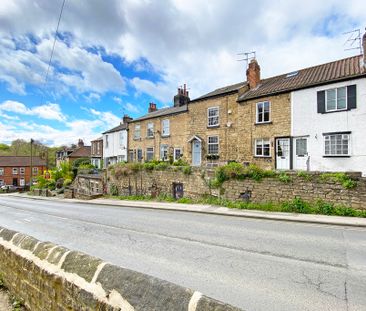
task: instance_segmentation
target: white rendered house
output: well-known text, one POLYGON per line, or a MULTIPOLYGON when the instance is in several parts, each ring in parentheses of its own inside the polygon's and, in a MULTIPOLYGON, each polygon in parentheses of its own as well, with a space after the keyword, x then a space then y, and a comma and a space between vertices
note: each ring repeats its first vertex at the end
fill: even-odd
POLYGON ((313 87, 292 92, 292 125, 293 147, 293 168, 301 170, 322 171, 360 171, 366 176, 366 75, 358 78, 352 78, 342 81, 313 87))
POLYGON ((128 125, 127 121, 132 120, 128 117, 124 115, 123 121, 121 124, 114 128, 103 133, 103 164, 104 168, 108 167, 109 165, 114 164, 120 162, 127 161, 128 147, 128 131, 127 133, 128 125))

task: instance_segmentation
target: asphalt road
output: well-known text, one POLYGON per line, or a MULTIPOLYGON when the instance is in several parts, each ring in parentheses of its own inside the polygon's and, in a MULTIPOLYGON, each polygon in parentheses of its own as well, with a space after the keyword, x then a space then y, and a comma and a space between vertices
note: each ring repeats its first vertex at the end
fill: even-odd
POLYGON ((324 310, 366 310, 366 229, 240 218, 234 217, 123 207, 111 207, 88 204, 53 202, 11 197, 0 195, 0 225, 12 229, 31 235, 41 240, 46 240, 102 258, 112 263, 158 277, 199 291, 214 298, 233 304, 248 311, 324 310))

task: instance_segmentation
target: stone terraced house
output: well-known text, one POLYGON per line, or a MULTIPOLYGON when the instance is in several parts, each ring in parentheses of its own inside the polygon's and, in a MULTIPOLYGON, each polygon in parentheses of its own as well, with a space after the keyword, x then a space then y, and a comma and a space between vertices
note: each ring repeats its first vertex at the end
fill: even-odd
MULTIPOLYGON (((166 160, 171 159, 175 160, 181 157, 193 166, 215 166, 235 161, 247 164, 254 163, 263 168, 286 170, 338 170, 361 171, 366 174, 366 156, 365 152, 366 138, 366 86, 365 55, 359 55, 263 79, 260 74, 260 67, 255 59, 251 60, 246 71, 246 81, 217 89, 190 101, 186 89, 179 89, 174 101, 174 106, 157 110, 155 104, 151 103, 148 114, 132 121, 129 133, 129 160, 142 162, 154 159, 166 160)), ((363 36, 363 46, 366 51, 366 35, 363 36)))
POLYGON ((185 87, 178 89, 178 93, 174 98, 174 106, 167 108, 157 109, 156 104, 150 102, 147 114, 129 122, 129 131, 128 135, 129 145, 129 151, 128 160, 132 162, 146 162, 152 160, 177 160, 182 157, 188 159, 187 136, 187 115, 189 99, 188 92, 185 87))

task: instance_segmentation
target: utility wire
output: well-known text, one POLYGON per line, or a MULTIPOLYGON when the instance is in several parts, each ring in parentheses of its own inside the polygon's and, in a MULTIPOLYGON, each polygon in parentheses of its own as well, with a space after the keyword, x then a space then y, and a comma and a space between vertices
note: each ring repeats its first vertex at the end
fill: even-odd
POLYGON ((55 48, 55 44, 56 44, 59 27, 63 11, 65 3, 66 0, 63 0, 63 1, 60 12, 57 25, 55 34, 54 38, 53 45, 50 57, 48 64, 47 71, 45 77, 44 85, 46 85, 48 78, 49 72, 51 65, 54 52, 55 48))

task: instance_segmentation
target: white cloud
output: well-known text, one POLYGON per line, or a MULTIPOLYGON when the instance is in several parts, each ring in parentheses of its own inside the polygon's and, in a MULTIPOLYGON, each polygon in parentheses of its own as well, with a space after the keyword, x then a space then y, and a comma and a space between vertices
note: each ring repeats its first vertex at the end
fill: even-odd
POLYGON ((127 110, 127 111, 132 113, 136 113, 136 114, 141 112, 139 108, 137 106, 130 103, 127 103, 122 106, 127 110))
POLYGON ((66 116, 63 114, 59 105, 54 103, 50 103, 43 105, 37 106, 30 108, 27 107, 22 103, 16 101, 8 100, 0 104, 0 112, 3 111, 12 112, 17 114, 30 115, 36 116, 42 119, 62 121, 66 121, 66 116))

